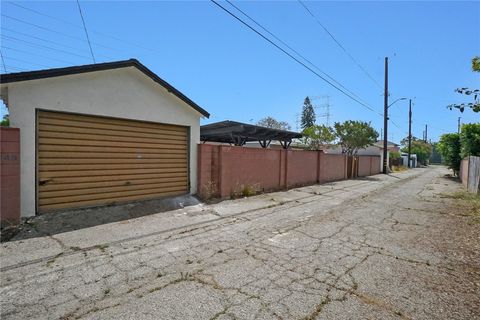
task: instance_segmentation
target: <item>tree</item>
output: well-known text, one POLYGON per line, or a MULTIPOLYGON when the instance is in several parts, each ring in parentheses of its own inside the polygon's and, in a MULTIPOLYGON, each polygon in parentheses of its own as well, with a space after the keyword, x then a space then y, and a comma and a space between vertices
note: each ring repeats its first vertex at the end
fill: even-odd
MULTIPOLYGON (((464 95, 473 96, 473 102, 467 103, 455 104, 451 104, 446 107, 453 111, 453 107, 459 109, 463 113, 466 108, 470 108, 476 113, 480 112, 480 100, 477 98, 480 97, 480 89, 458 88, 454 91, 464 95)), ((476 56, 477 57, 472 58, 472 72, 480 72, 480 57, 476 56)))
MULTIPOLYGON (((418 162, 424 165, 427 165, 430 157, 432 153, 432 145, 423 140, 416 138, 417 137, 412 137, 411 148, 411 154, 416 154, 418 162)), ((408 137, 403 139, 402 139, 401 143, 403 147, 400 151, 407 153, 408 151, 408 137)))
POLYGON ((334 142, 336 138, 335 131, 330 127, 323 125, 314 125, 303 130, 302 134, 304 135, 303 142, 308 150, 321 150, 323 146, 330 144, 334 142))
POLYGON ((459 170, 461 161, 460 150, 461 150, 460 143, 460 138, 459 134, 455 133, 450 133, 448 134, 443 134, 440 138, 438 145, 438 150, 442 156, 444 162, 448 167, 454 171, 454 175, 458 175, 459 170))
POLYGON ((305 128, 311 127, 315 125, 316 118, 314 109, 308 96, 307 96, 304 101, 303 109, 302 110, 301 125, 302 129, 307 129, 305 128))
POLYGON ((6 114, 2 117, 4 118, 0 121, 0 126, 8 127, 9 125, 9 116, 10 115, 6 114))
POLYGON ((337 137, 342 148, 342 152, 350 156, 357 154, 358 150, 369 146, 375 144, 378 134, 375 129, 371 127, 370 123, 359 121, 354 121, 350 120, 342 123, 335 122, 334 126, 337 137))
POLYGON ((258 127, 259 126, 275 129, 284 130, 291 130, 291 127, 287 122, 283 121, 278 121, 272 117, 266 117, 261 119, 257 122, 258 127))
POLYGON ((470 124, 466 124, 462 125, 461 129, 460 138, 460 148, 461 146, 460 155, 462 159, 468 156, 480 156, 480 123, 472 123, 470 124))
POLYGON ((480 72, 480 57, 478 56, 477 56, 472 59, 472 71, 476 72, 480 72))

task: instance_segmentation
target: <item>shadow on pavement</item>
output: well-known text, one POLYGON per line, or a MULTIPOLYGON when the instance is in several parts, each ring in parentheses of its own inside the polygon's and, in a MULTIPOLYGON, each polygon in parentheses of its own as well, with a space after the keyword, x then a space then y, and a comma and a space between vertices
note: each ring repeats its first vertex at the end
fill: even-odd
POLYGON ((199 200, 193 196, 188 195, 173 197, 143 201, 136 202, 118 205, 114 205, 57 212, 39 215, 24 220, 19 226, 3 228, 1 231, 1 242, 18 240, 51 235, 95 226, 97 225, 131 219, 153 214, 182 208, 188 206, 199 204, 199 200))

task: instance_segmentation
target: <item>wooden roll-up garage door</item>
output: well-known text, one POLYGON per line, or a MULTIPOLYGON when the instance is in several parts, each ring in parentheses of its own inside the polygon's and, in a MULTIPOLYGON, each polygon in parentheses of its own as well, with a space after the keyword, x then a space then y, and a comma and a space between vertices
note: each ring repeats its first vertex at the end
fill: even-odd
POLYGON ((43 111, 37 111, 37 118, 37 210, 42 212, 79 207, 92 206, 188 193, 188 131, 186 127, 129 120, 43 111))

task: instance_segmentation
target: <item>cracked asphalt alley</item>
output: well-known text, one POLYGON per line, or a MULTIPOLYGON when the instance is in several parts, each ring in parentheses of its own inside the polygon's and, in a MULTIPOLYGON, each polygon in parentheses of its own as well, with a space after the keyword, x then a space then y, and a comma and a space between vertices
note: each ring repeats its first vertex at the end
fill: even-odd
POLYGON ((460 184, 444 177, 448 171, 443 167, 432 166, 426 169, 416 169, 400 174, 337 182, 191 208, 45 237, 2 243, 1 254, 1 283, 0 290, 2 319, 382 319, 480 319, 480 225, 470 216, 459 213, 453 199, 441 196, 460 190, 460 184))

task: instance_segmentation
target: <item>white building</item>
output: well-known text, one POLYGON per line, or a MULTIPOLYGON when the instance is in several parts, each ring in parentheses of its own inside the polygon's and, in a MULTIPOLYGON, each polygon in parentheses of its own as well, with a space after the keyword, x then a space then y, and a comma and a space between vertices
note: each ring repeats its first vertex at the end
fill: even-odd
POLYGON ((122 61, 36 71, 5 74, 1 76, 1 98, 8 107, 10 116, 10 126, 20 128, 21 158, 21 216, 31 216, 43 212, 184 194, 196 192, 197 156, 197 145, 200 133, 199 129, 200 117, 210 117, 207 112, 135 59, 122 61))

